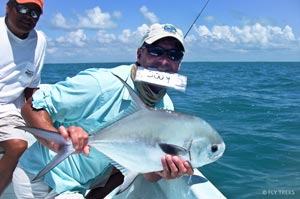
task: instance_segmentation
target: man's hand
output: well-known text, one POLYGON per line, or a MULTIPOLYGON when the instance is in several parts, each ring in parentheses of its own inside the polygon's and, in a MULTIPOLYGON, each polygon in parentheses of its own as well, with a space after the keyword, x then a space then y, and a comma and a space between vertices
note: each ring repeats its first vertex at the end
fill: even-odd
POLYGON ((181 160, 178 156, 176 156, 166 155, 162 157, 162 161, 163 169, 165 170, 157 172, 158 175, 165 179, 173 179, 178 178, 185 174, 189 175, 193 175, 193 171, 194 172, 189 162, 181 160))
MULTIPOLYGON (((32 98, 29 97, 29 99, 23 105, 21 109, 21 113, 27 125, 30 126, 56 132, 60 134, 66 141, 71 140, 72 140, 73 146, 77 153, 83 153, 88 156, 89 152, 88 140, 89 136, 88 135, 82 128, 78 127, 72 126, 66 129, 66 128, 62 126, 57 129, 53 126, 52 120, 49 114, 46 110, 42 109, 33 109, 32 106, 32 98)), ((36 136, 37 140, 54 152, 59 152, 61 148, 61 145, 52 141, 49 141, 40 137, 36 136)))
MULTIPOLYGON (((90 147, 88 144, 88 140, 89 136, 88 135, 82 128, 73 126, 66 128, 62 126, 61 125, 58 129, 58 133, 67 141, 71 140, 73 145, 73 147, 76 151, 76 153, 82 153, 86 155, 89 155, 90 147)), ((39 142, 40 142, 51 150, 57 153, 61 150, 61 144, 53 142, 54 141, 48 141, 45 139, 38 137, 37 138, 39 142)))
POLYGON ((81 152, 88 156, 89 152, 89 148, 88 141, 89 137, 87 133, 80 127, 70 126, 70 127, 66 129, 65 127, 61 126, 58 128, 59 132, 66 141, 70 140, 71 139, 73 144, 73 148, 75 149, 77 153, 81 153, 81 152))
POLYGON ((155 172, 144 174, 144 176, 147 180, 151 182, 155 182, 162 178, 165 179, 173 179, 178 178, 185 174, 189 175, 193 175, 193 169, 189 163, 189 162, 181 160, 178 156, 166 155, 164 155, 161 160, 163 168, 163 170, 158 172, 155 172))

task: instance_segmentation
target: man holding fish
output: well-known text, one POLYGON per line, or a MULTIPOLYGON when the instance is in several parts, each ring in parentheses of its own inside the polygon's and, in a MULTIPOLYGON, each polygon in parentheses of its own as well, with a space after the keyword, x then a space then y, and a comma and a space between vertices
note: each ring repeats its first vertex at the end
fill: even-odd
MULTIPOLYGON (((114 74, 118 76, 134 89, 141 99, 147 106, 162 109, 174 110, 173 104, 166 92, 166 87, 135 80, 136 71, 139 66, 146 68, 153 68, 159 71, 169 73, 175 73, 179 71, 184 52, 184 45, 182 31, 169 24, 153 24, 143 38, 141 44, 137 50, 137 60, 135 64, 129 65, 124 65, 109 69, 88 69, 66 80, 37 91, 33 96, 22 108, 22 114, 28 126, 36 127, 57 132, 67 141, 70 140, 77 154, 71 155, 43 176, 33 180, 36 174, 46 166, 61 149, 61 144, 38 137, 39 142, 34 143, 23 155, 14 174, 14 189, 18 198, 54 198, 59 195, 59 199, 64 195, 68 198, 73 197, 69 194, 77 193, 85 195, 86 190, 91 189, 85 198, 102 198, 123 182, 123 175, 116 168, 111 165, 111 160, 101 153, 88 145, 89 135, 101 127, 111 123, 120 115, 125 114, 130 108, 131 98, 127 89, 114 74)), ((181 160, 177 155, 162 155, 161 162, 163 170, 158 172, 145 173, 144 177, 152 183, 162 178, 167 179, 175 179, 185 174, 192 175, 193 170, 189 162, 181 160)))

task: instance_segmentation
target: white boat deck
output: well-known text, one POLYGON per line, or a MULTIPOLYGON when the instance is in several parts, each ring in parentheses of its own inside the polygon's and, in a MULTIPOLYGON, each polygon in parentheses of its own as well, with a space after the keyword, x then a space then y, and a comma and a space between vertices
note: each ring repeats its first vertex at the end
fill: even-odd
POLYGON ((147 181, 140 175, 129 188, 124 192, 118 195, 114 195, 106 197, 105 199, 135 199, 139 198, 148 199, 226 199, 226 197, 199 171, 196 168, 193 176, 184 176, 175 180, 161 180, 156 183, 151 183, 147 181))
MULTIPOLYGON (((135 199, 139 198, 148 199, 158 198, 171 199, 179 198, 181 199, 185 198, 192 199, 226 199, 226 197, 198 170, 196 168, 192 177, 184 176, 175 180, 161 180, 157 183, 150 183, 146 181, 142 176, 138 177, 130 187, 125 191, 121 194, 117 195, 114 194, 118 191, 118 187, 108 196, 104 199, 135 199)), ((11 183, 2 195, 0 199, 17 199, 14 193, 12 184, 11 183)), ((0 159, 2 156, 0 153, 0 159)))
MULTIPOLYGON (((143 177, 138 177, 130 187, 124 192, 122 194, 114 195, 118 188, 113 191, 106 199, 135 199, 139 198, 148 199, 156 199, 160 198, 167 199, 174 199, 178 198, 183 199, 183 198, 194 199, 226 199, 226 197, 207 179, 203 175, 199 170, 195 170, 193 177, 184 176, 175 180, 161 180, 157 183, 150 183, 146 181, 143 177)), ((2 195, 0 199, 17 199, 14 193, 12 184, 11 183, 2 195)), ((2 156, 0 153, 0 159, 2 156)))

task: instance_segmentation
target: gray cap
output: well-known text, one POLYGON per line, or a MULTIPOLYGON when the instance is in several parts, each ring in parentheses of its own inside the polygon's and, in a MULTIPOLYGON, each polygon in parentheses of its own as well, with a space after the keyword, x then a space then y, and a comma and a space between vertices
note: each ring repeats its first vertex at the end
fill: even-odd
POLYGON ((181 43, 184 52, 184 39, 183 34, 181 30, 176 28, 174 25, 170 24, 160 24, 156 23, 150 26, 150 27, 142 39, 141 44, 142 46, 143 44, 144 43, 151 44, 155 42, 160 39, 167 37, 172 37, 176 39, 181 43))

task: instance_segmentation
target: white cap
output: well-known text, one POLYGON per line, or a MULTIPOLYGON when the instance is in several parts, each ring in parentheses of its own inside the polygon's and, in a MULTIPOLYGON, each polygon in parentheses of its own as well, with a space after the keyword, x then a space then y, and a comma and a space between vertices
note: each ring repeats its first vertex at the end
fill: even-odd
POLYGON ((174 25, 170 24, 160 24, 156 23, 150 26, 150 27, 144 36, 142 40, 141 45, 143 45, 143 43, 151 44, 155 42, 160 39, 167 37, 172 37, 176 39, 181 43, 184 52, 184 39, 183 34, 181 30, 176 28, 174 25))

